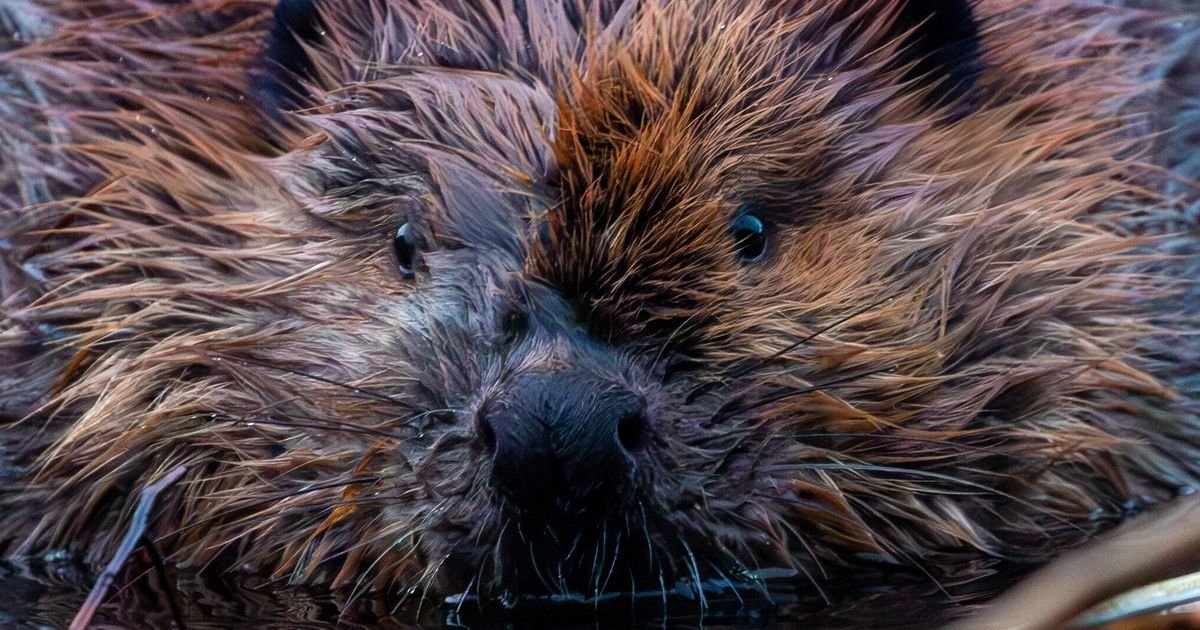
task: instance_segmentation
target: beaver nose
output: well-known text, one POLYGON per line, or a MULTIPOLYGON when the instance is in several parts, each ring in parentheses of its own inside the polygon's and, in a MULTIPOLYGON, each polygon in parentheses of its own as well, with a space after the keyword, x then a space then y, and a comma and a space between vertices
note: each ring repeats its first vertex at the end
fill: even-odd
POLYGON ((509 395, 497 401, 480 418, 480 437, 492 454, 492 485, 521 509, 542 510, 552 507, 571 509, 611 502, 630 486, 636 466, 636 454, 644 448, 648 430, 640 398, 626 388, 575 373, 526 374, 512 383, 509 395))

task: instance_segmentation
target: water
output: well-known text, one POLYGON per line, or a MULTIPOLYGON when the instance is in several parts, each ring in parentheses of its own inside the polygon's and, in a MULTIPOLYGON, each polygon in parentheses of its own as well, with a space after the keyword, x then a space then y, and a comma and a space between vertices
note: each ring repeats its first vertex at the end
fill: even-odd
MULTIPOLYGON (((228 579, 167 569, 167 579, 186 628, 254 627, 258 630, 293 628, 578 628, 623 627, 660 628, 693 627, 789 628, 798 626, 825 628, 927 628, 969 609, 971 597, 950 598, 925 577, 888 576, 897 586, 873 591, 853 588, 849 583, 824 583, 824 598, 805 580, 798 581, 778 572, 764 581, 765 589, 734 591, 708 583, 703 612, 692 589, 680 584, 665 598, 661 592, 611 597, 601 602, 582 603, 544 598, 503 606, 496 603, 486 606, 468 597, 445 601, 398 604, 383 596, 360 599, 348 607, 340 597, 323 592, 287 587, 262 579, 242 578, 228 579)), ((51 556, 26 563, 0 563, 0 628, 19 630, 67 628, 86 597, 94 577, 65 557, 51 556)), ((175 619, 158 580, 150 569, 139 567, 118 578, 90 628, 171 628, 175 619)))

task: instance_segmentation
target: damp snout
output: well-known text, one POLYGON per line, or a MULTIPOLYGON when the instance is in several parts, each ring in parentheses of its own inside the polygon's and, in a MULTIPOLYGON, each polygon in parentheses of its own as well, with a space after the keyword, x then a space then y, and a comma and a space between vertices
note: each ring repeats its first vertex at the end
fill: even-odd
POLYGON ((491 483, 500 495, 520 509, 528 511, 593 509, 620 502, 631 493, 639 456, 647 440, 648 427, 643 403, 639 396, 621 385, 602 382, 578 370, 544 374, 526 374, 514 380, 507 389, 508 393, 481 413, 478 425, 479 437, 492 456, 491 483))

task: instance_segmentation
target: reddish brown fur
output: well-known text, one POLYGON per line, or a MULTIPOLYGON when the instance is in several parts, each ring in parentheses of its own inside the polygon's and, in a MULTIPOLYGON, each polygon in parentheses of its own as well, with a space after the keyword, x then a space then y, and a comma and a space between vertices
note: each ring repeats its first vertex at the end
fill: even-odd
POLYGON ((454 551, 474 544, 487 559, 507 522, 494 500, 470 419, 512 374, 556 361, 553 347, 505 357, 488 346, 509 302, 533 279, 575 301, 593 336, 621 349, 628 362, 619 378, 651 400, 656 441, 640 523, 671 578, 688 575, 685 549, 724 571, 765 566, 797 567, 823 584, 869 555, 960 583, 988 575, 1001 561, 1039 562, 1125 518, 1131 501, 1152 506, 1197 483, 1200 418, 1192 368, 1159 347, 1163 336, 1195 325, 1175 311, 1173 267, 1151 264, 1152 239, 1130 235, 1130 221, 1176 211, 1148 159, 1150 126, 1138 102, 1161 50, 1123 29, 1148 15, 1086 2, 982 0, 987 68, 979 102, 956 119, 931 108, 888 62, 899 52, 881 17, 849 40, 830 27, 840 3, 702 2, 592 3, 579 36, 556 2, 528 7, 527 27, 501 3, 470 11, 453 3, 385 1, 324 9, 325 37, 313 50, 316 104, 274 137, 286 148, 272 154, 247 95, 267 2, 221 0, 150 12, 131 0, 39 5, 47 17, 0 57, 0 226, 3 326, 0 330, 0 414, 19 419, 2 456, 26 471, 0 497, 0 531, 12 533, 8 554, 82 543, 89 562, 102 563, 120 539, 140 488, 180 463, 189 473, 156 507, 159 544, 179 563, 251 566, 295 582, 396 590, 420 585, 442 593, 463 588, 462 567, 442 566, 454 551), (747 198, 780 220, 769 259, 757 267, 737 263, 725 224, 747 198), (395 274, 387 244, 400 216, 423 234, 425 274, 412 283, 395 274), (547 238, 528 240, 524 224, 547 218, 547 238), (772 355, 852 315, 849 320, 776 359, 772 355))

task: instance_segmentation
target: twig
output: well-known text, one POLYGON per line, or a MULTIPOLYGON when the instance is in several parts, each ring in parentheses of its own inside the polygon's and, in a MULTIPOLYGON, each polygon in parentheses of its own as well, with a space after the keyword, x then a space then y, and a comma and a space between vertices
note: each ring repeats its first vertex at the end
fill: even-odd
POLYGON ((186 466, 180 464, 157 481, 143 488, 139 496, 139 501, 128 529, 117 550, 101 573, 83 605, 77 613, 70 626, 70 630, 85 630, 104 599, 111 584, 143 536, 147 526, 148 515, 159 494, 176 481, 186 472, 186 466))

